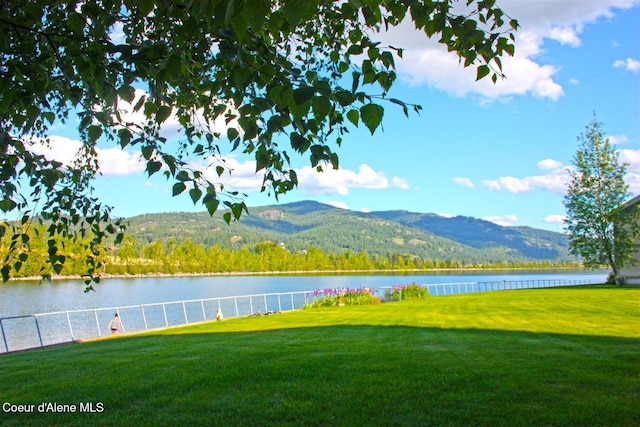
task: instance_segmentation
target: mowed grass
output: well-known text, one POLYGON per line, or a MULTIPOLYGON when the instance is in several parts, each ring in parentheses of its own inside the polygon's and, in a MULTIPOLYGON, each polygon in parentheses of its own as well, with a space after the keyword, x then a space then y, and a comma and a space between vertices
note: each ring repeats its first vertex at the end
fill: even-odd
POLYGON ((640 288, 584 287, 510 291, 441 297, 368 306, 325 308, 230 320, 0 356, 0 403, 36 404, 36 413, 23 414, 0 412, 0 425, 86 425, 341 426, 415 426, 420 425, 485 426, 640 426, 640 288), (64 404, 101 403, 103 411, 94 413, 37 413, 37 404, 44 402, 64 404))

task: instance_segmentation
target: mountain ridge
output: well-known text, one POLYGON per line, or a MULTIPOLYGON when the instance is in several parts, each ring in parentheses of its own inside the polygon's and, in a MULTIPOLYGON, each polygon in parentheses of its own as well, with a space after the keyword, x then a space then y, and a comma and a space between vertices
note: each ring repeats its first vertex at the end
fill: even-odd
POLYGON ((445 259, 466 262, 530 261, 551 260, 569 261, 574 259, 568 254, 568 240, 565 234, 528 227, 505 227, 484 220, 462 216, 448 218, 432 213, 419 213, 402 210, 381 211, 364 213, 347 210, 313 201, 299 201, 284 204, 253 207, 239 221, 228 225, 218 216, 211 217, 206 213, 179 213, 147 214, 129 218, 129 232, 135 238, 148 243, 155 240, 181 240, 191 239, 194 243, 240 249, 268 241, 280 244, 291 251, 303 251, 315 246, 328 253, 366 252, 372 255, 411 255, 427 259, 445 259))

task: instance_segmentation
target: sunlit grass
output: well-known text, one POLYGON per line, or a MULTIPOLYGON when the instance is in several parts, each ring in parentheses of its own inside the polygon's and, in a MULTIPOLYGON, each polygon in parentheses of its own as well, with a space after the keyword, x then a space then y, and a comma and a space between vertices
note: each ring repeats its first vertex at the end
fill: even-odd
POLYGON ((0 414, 0 425, 87 424, 132 425, 502 425, 640 425, 640 413, 636 398, 640 393, 640 289, 591 287, 581 288, 508 291, 395 302, 379 305, 322 308, 194 325, 126 337, 0 356, 0 402, 24 404, 54 401, 60 403, 101 402, 104 412, 91 414, 0 414))

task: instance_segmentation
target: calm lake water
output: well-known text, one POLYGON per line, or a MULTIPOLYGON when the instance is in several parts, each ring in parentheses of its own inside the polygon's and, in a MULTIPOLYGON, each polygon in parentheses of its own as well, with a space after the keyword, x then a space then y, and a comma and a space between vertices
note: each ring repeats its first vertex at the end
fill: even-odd
POLYGON ((454 272, 408 274, 291 275, 269 276, 224 276, 141 278, 115 278, 103 279, 94 292, 84 293, 84 283, 80 280, 58 280, 51 283, 43 282, 14 281, 0 285, 0 317, 18 316, 69 310, 101 308, 177 301, 284 292, 311 291, 318 289, 345 287, 355 288, 360 287, 378 288, 411 283, 426 284, 555 279, 582 280, 588 279, 596 283, 603 283, 608 275, 606 270, 560 270, 546 271, 454 272))

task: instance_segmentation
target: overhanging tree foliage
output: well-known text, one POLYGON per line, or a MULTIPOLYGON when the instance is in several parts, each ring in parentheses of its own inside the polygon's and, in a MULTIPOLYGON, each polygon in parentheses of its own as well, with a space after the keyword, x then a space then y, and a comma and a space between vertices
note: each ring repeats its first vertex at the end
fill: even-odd
POLYGON ((594 118, 584 133, 579 136, 578 140, 580 144, 572 163, 575 169, 569 171, 571 179, 568 185, 568 190, 564 200, 567 216, 565 223, 569 238, 569 248, 571 253, 582 258, 586 267, 595 268, 605 265, 610 266, 617 285, 621 284, 619 273, 620 268, 633 263, 634 242, 640 235, 640 211, 636 208, 627 210, 624 203, 631 197, 624 179, 627 165, 619 162, 619 153, 605 136, 602 124, 594 118))
MULTIPOLYGON (((308 155, 312 167, 339 167, 336 153, 350 127, 362 124, 373 133, 381 125, 385 102, 396 104, 406 113, 419 107, 387 96, 396 78, 394 61, 403 49, 379 44, 372 36, 407 19, 428 37, 435 37, 460 59, 463 66, 477 66, 477 79, 489 76, 494 82, 502 76, 500 56, 513 54, 517 21, 506 17, 494 0, 352 0, 340 2, 312 0, 114 0, 65 2, 37 1, 5 1, 0 4, 0 151, 0 211, 21 217, 18 225, 3 222, 0 233, 12 233, 12 248, 3 260, 2 274, 5 281, 28 255, 28 235, 23 229, 35 218, 46 221, 49 235, 90 235, 89 254, 96 253, 110 235, 121 236, 122 225, 110 219, 110 209, 91 195, 91 181, 99 171, 95 147, 100 140, 141 151, 149 176, 161 171, 173 184, 173 195, 187 192, 194 203, 201 202, 212 215, 222 205, 228 209, 224 220, 238 219, 246 207, 242 196, 188 164, 194 159, 204 160, 219 177, 230 171, 223 156, 234 149, 253 155, 264 177, 263 188, 277 196, 297 185, 296 172, 290 168, 288 151, 308 155), (65 165, 35 154, 31 146, 47 140, 53 126, 76 119, 83 146, 73 164, 65 165), (164 138, 161 129, 169 119, 178 123, 182 134, 177 146, 164 138), (222 120, 227 124, 224 134, 215 131, 214 122, 222 120)), ((66 260, 54 238, 50 238, 49 261, 57 272, 66 260)), ((95 278, 97 257, 87 256, 87 285, 95 278)))

